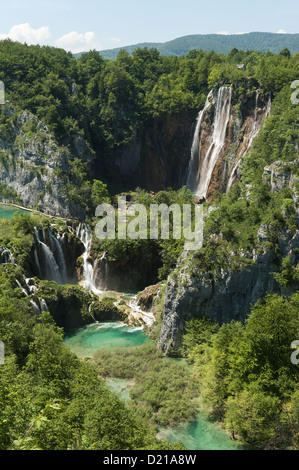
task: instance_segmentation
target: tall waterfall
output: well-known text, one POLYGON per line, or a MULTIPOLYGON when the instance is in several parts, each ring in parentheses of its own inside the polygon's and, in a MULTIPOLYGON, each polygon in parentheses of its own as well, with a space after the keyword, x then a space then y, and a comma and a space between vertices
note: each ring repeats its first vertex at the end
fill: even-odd
POLYGON ((195 129, 191 151, 191 158, 189 166, 187 182, 187 186, 192 192, 196 192, 198 184, 200 177, 200 157, 201 159, 200 149, 201 124, 207 110, 211 106, 212 91, 210 91, 205 104, 204 108, 199 113, 197 120, 197 124, 195 129))
POLYGON ((93 265, 89 258, 90 253, 91 249, 92 239, 92 233, 91 229, 89 225, 84 223, 80 223, 77 229, 76 235, 82 242, 85 248, 83 256, 83 277, 84 275, 83 287, 97 294, 101 293, 96 287, 94 278, 95 276, 95 270, 93 265))
POLYGON ((259 90, 257 90, 255 100, 255 107, 253 123, 248 139, 247 144, 245 148, 235 164, 230 174, 226 189, 226 192, 228 192, 232 185, 236 176, 236 171, 238 168, 242 159, 246 153, 250 150, 254 140, 258 135, 264 123, 264 119, 270 115, 271 108, 272 102, 271 97, 271 93, 270 93, 268 101, 266 108, 262 109, 262 119, 259 115, 259 109, 258 105, 259 95, 259 90))
POLYGON ((231 106, 232 91, 231 87, 221 87, 218 91, 215 106, 215 113, 213 125, 213 132, 210 145, 206 153, 202 152, 200 139, 201 135, 202 120, 210 104, 211 92, 208 97, 204 108, 199 114, 191 152, 191 158, 187 183, 187 187, 198 196, 206 197, 214 168, 220 153, 224 145, 225 141, 227 127, 229 122, 231 106))

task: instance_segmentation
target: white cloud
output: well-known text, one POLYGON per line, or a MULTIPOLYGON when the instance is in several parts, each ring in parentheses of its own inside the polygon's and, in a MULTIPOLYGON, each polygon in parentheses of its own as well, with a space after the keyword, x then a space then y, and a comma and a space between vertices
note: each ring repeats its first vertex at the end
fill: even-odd
POLYGON ((48 26, 44 26, 36 29, 31 27, 29 23, 23 23, 25 24, 14 25, 7 34, 0 34, 0 40, 9 38, 14 41, 25 42, 28 44, 37 44, 44 43, 48 39, 49 39, 51 35, 50 30, 48 26))
POLYGON ((280 28, 277 32, 277 34, 287 34, 287 32, 285 30, 281 29, 280 28))
POLYGON ((98 41, 94 32, 86 32, 85 34, 81 34, 75 31, 69 33, 62 36, 55 41, 55 45, 60 48, 62 48, 68 51, 75 53, 87 51, 94 49, 102 49, 98 41))
POLYGON ((225 31, 220 31, 215 34, 222 35, 243 35, 248 33, 245 32, 241 32, 231 33, 228 31, 227 31, 223 30, 225 31))

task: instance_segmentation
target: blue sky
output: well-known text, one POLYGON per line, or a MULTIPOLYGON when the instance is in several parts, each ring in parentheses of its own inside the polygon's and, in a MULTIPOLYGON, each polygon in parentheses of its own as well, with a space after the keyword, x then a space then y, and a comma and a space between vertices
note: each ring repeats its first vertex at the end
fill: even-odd
POLYGON ((226 0, 206 1, 196 0, 153 0, 146 2, 139 0, 31 0, 0 0, 0 40, 7 37, 31 44, 48 44, 64 48, 73 52, 92 49, 106 49, 144 42, 164 42, 188 34, 229 33, 242 33, 255 31, 299 33, 299 0, 252 0, 250 2, 226 0))

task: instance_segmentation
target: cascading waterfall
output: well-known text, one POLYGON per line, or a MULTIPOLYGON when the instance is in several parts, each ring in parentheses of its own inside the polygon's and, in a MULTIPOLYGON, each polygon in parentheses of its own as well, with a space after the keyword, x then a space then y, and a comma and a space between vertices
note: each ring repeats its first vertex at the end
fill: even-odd
POLYGON ((213 131, 211 143, 205 155, 201 153, 200 146, 201 124, 204 115, 210 104, 211 91, 208 97, 205 107, 199 115, 193 142, 191 160, 189 169, 189 173, 187 181, 187 187, 199 197, 206 197, 209 186, 215 165, 225 142, 226 131, 229 122, 231 106, 232 91, 232 87, 221 87, 218 91, 215 106, 215 114, 213 126, 213 131))
POLYGON ((94 281, 95 271, 93 264, 90 262, 89 257, 91 248, 92 240, 92 232, 88 224, 80 223, 77 229, 76 235, 82 242, 85 248, 83 256, 83 278, 84 276, 83 286, 87 289, 97 294, 101 293, 97 288, 94 281))
POLYGON ((41 249, 42 253, 42 261, 39 257, 36 248, 34 251, 35 261, 40 274, 41 276, 43 272, 47 280, 51 280, 56 282, 59 284, 66 284, 68 280, 67 267, 63 251, 60 243, 60 239, 58 240, 50 228, 48 230, 49 239, 51 248, 47 245, 47 240, 46 233, 44 227, 42 229, 42 236, 43 242, 40 238, 37 228, 34 228, 35 237, 37 242, 41 249))
POLYGON ((204 108, 199 113, 197 120, 197 124, 195 129, 193 141, 191 149, 191 158, 189 166, 187 181, 187 186, 192 192, 196 192, 198 184, 200 177, 200 145, 201 127, 202 121, 208 108, 210 107, 212 95, 212 91, 210 91, 205 104, 204 108))
MULTIPOLYGON (((258 108, 259 90, 256 91, 255 108, 255 112, 253 125, 250 133, 247 146, 240 157, 239 157, 232 170, 227 184, 226 192, 228 192, 232 185, 236 175, 236 171, 238 168, 241 161, 244 156, 250 149, 255 138, 257 137, 264 122, 264 119, 258 120, 258 108)), ((270 93, 264 117, 268 117, 270 114, 272 102, 271 97, 271 93, 270 93)))
POLYGON ((41 312, 49 312, 49 309, 47 304, 45 300, 43 299, 39 299, 40 308, 41 312))
POLYGON ((38 287, 33 283, 35 282, 33 278, 25 278, 24 276, 24 281, 28 290, 27 290, 23 287, 18 279, 15 279, 16 283, 26 297, 30 297, 30 302, 36 314, 40 314, 43 312, 49 312, 49 308, 44 298, 38 298, 38 303, 31 297, 38 291, 38 287))
POLYGON ((60 268, 60 272, 61 280, 62 284, 66 284, 68 279, 67 270, 67 268, 63 251, 60 242, 63 238, 58 240, 54 235, 51 229, 49 228, 50 239, 54 245, 57 251, 58 260, 58 264, 60 268))
POLYGON ((29 296, 28 291, 27 293, 26 289, 24 289, 18 279, 15 279, 16 282, 18 286, 22 291, 25 295, 25 296, 29 296))
POLYGON ((0 264, 15 264, 15 261, 12 252, 7 248, 1 249, 0 247, 0 264))
POLYGON ((139 305, 138 307, 137 300, 137 296, 134 296, 129 303, 129 307, 130 307, 133 314, 134 316, 134 313, 138 315, 136 316, 141 316, 147 326, 151 326, 155 320, 153 313, 143 311, 139 305))
POLYGON ((40 241, 42 249, 45 262, 45 270, 46 276, 48 280, 52 280, 60 284, 62 283, 59 268, 57 264, 56 260, 52 252, 48 246, 44 243, 40 241))
POLYGON ((97 264, 96 268, 98 268, 99 272, 99 287, 101 291, 103 291, 107 290, 106 286, 107 286, 108 277, 109 273, 108 274, 109 269, 108 264, 108 260, 106 256, 106 252, 104 252, 99 260, 97 260, 97 264))

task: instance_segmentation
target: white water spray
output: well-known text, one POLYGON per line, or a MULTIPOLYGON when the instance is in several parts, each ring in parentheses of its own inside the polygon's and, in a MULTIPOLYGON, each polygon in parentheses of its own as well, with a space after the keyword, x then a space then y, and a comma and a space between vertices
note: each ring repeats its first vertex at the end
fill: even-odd
POLYGON ((92 233, 90 228, 88 224, 82 223, 78 226, 76 233, 77 237, 81 240, 85 248, 83 256, 83 278, 84 276, 83 286, 87 289, 97 294, 101 293, 97 288, 94 281, 94 276, 95 272, 93 264, 90 262, 89 257, 91 248, 92 240, 92 233))
POLYGON ((229 122, 231 106, 232 91, 231 87, 221 87, 218 91, 215 106, 215 114, 213 126, 213 132, 210 145, 206 153, 202 154, 200 147, 201 124, 204 114, 209 106, 211 93, 209 95, 205 107, 199 116, 192 147, 191 165, 190 165, 187 183, 187 187, 199 197, 206 197, 214 169, 220 153, 224 145, 225 141, 227 127, 229 122))

